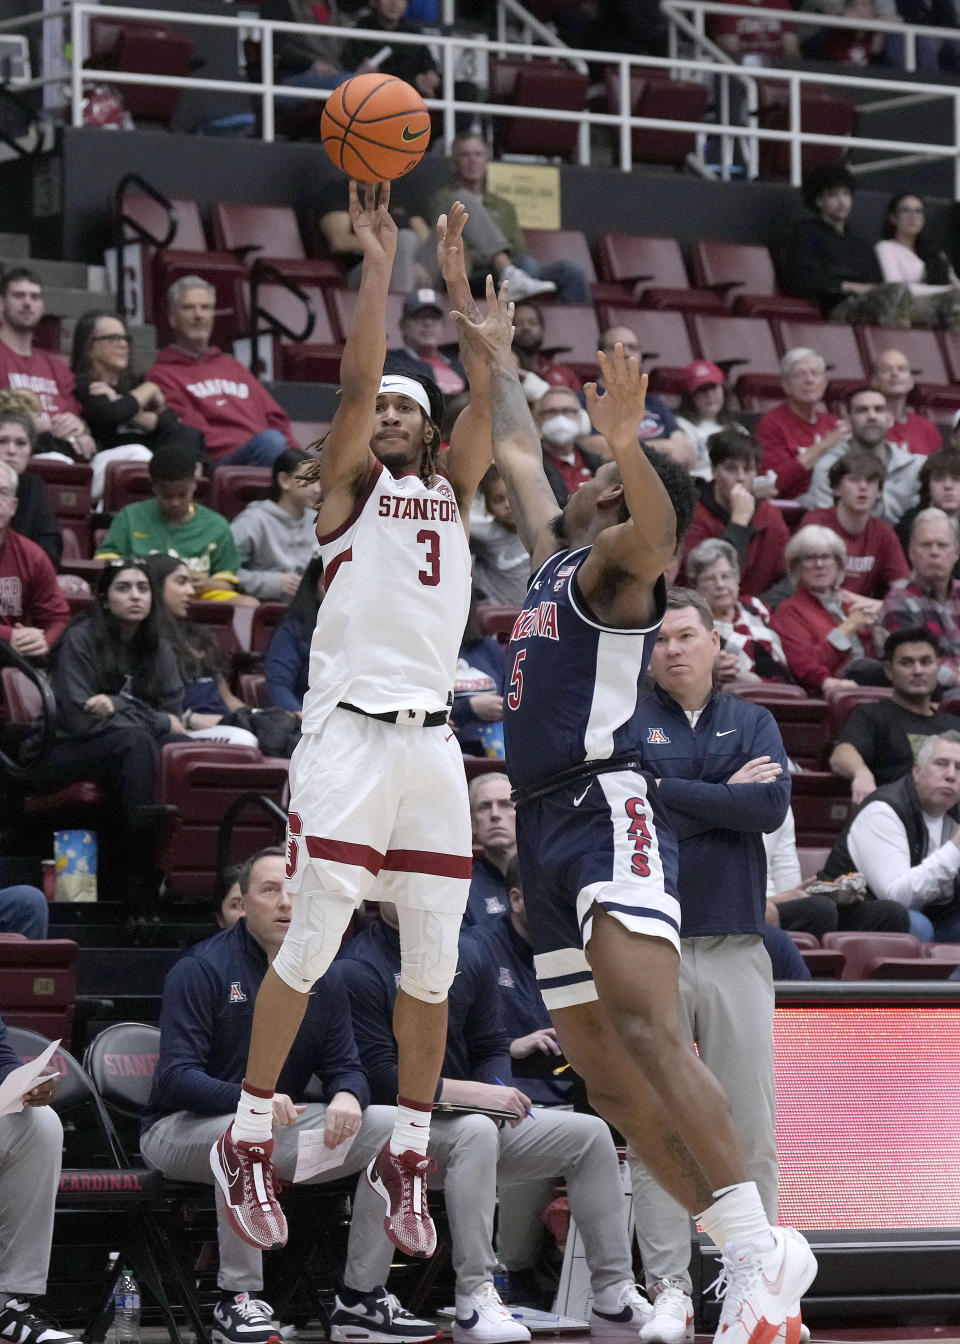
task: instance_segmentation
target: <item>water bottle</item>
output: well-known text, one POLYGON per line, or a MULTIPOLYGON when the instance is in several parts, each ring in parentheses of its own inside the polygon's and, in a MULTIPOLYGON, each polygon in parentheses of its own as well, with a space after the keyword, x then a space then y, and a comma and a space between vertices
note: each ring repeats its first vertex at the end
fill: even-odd
POLYGON ((114 1322, 111 1334, 111 1344, 140 1344, 140 1324, 141 1302, 139 1287, 133 1275, 128 1268, 124 1267, 115 1284, 113 1297, 114 1305, 114 1322))
POLYGON ((507 1268, 498 1257, 495 1265, 494 1272, 494 1284, 495 1290, 503 1303, 506 1304, 508 1299, 509 1285, 509 1274, 507 1268))

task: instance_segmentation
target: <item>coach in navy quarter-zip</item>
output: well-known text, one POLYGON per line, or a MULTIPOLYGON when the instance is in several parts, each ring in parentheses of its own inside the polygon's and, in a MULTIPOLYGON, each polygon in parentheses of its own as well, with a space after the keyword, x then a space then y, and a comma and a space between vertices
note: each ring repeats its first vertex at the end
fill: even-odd
MULTIPOLYGON (((696 592, 673 588, 649 668, 655 687, 641 695, 638 706, 646 726, 641 751, 644 772, 653 779, 678 841, 678 892, 681 909, 681 1013, 691 1040, 696 1042, 702 1058, 723 1085, 768 1217, 776 1224, 777 1173, 772 1029, 774 998, 770 960, 763 943, 766 873, 763 835, 780 827, 791 801, 788 762, 777 724, 768 710, 716 690, 712 671, 719 644, 709 607, 696 592)), ((638 1161, 632 1163, 638 1240, 650 1290, 688 1301, 689 1222, 686 1212, 657 1185, 638 1161)))

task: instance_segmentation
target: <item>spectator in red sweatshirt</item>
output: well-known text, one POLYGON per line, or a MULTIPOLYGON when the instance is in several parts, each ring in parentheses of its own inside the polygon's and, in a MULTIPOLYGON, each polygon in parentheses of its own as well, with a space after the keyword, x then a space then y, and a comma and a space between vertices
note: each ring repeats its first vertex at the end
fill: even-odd
POLYGON ((720 538, 730 543, 736 551, 740 570, 740 594, 756 597, 769 589, 785 570, 784 552, 791 536, 779 510, 767 500, 756 500, 752 490, 762 453, 761 447, 753 437, 735 427, 716 432, 707 442, 713 473, 713 481, 703 484, 692 524, 684 540, 685 557, 706 538, 720 538))
POLYGON ((812 524, 830 528, 844 541, 846 550, 846 571, 842 586, 847 592, 882 599, 893 581, 909 576, 909 568, 899 540, 891 524, 874 514, 886 473, 885 465, 872 454, 854 449, 831 465, 828 478, 834 501, 833 507, 809 510, 803 518, 803 525, 812 524))
POLYGON ((25 389, 35 394, 40 402, 40 411, 32 416, 39 439, 35 449, 38 454, 56 452, 78 461, 87 461, 95 454, 96 444, 81 416, 82 412, 74 394, 74 377, 65 361, 47 351, 34 347, 34 334, 45 312, 43 285, 39 275, 25 267, 15 267, 0 278, 0 388, 25 389))
POLYGON ((756 425, 756 436, 763 449, 762 471, 773 470, 777 476, 776 494, 781 498, 795 498, 810 489, 812 469, 823 455, 849 436, 850 426, 821 407, 827 384, 825 360, 812 349, 800 347, 788 350, 781 361, 782 384, 786 397, 784 403, 763 415, 756 425))
POLYGON ((169 319, 175 341, 161 352, 146 377, 161 389, 167 405, 185 423, 202 431, 212 466, 231 465, 270 466, 287 447, 297 447, 287 415, 251 372, 235 359, 210 343, 214 322, 215 290, 199 276, 185 276, 175 282, 169 289, 169 319))
POLYGON ((18 475, 9 464, 0 461, 0 637, 24 658, 42 660, 68 623, 70 616, 69 607, 59 587, 54 569, 48 557, 38 545, 13 531, 9 526, 17 508, 18 475))

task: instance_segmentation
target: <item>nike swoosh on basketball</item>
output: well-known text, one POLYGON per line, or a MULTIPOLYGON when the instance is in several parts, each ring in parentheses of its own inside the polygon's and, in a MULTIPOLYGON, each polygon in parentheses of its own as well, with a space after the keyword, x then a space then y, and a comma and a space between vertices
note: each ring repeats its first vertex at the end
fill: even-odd
POLYGON ((716 736, 720 737, 728 735, 737 731, 735 728, 730 730, 726 730, 722 732, 718 731, 716 734, 716 736))
POLYGON ((573 806, 578 807, 592 786, 593 781, 591 780, 580 796, 573 800, 573 806))
POLYGON ((411 132, 410 126, 405 126, 401 133, 401 139, 405 142, 409 143, 418 140, 428 133, 428 127, 419 131, 411 132))

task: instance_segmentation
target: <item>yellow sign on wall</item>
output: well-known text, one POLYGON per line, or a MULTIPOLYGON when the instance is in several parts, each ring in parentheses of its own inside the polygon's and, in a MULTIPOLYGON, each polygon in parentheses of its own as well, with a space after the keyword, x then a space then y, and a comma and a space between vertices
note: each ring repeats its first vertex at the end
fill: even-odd
POLYGON ((515 206, 521 228, 559 229, 561 225, 561 194, 559 168, 555 166, 506 163, 490 163, 488 170, 488 190, 507 199, 515 206))

